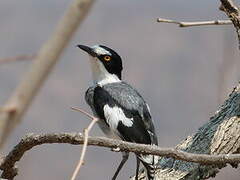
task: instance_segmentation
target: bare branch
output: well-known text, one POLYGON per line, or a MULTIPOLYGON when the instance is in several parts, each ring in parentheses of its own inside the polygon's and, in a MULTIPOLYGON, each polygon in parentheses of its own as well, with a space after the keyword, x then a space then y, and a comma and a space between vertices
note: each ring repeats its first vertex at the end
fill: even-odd
POLYGON ((85 129, 84 130, 84 142, 83 146, 82 151, 79 162, 77 165, 76 169, 75 169, 73 174, 71 178, 71 180, 75 180, 78 173, 79 173, 80 169, 84 162, 84 159, 87 148, 88 142, 89 133, 93 126, 98 120, 99 119, 91 115, 85 111, 79 108, 76 108, 72 107, 72 109, 82 113, 84 114, 92 120, 88 127, 85 129))
MULTIPOLYGON (((132 143, 124 141, 111 139, 103 137, 88 137, 88 145, 98 146, 112 148, 118 148, 122 151, 126 151, 131 152, 143 154, 151 154, 161 156, 171 157, 177 159, 192 162, 204 164, 220 164, 220 165, 228 163, 240 163, 240 154, 213 155, 199 154, 188 153, 174 148, 162 148, 154 146, 132 143)), ((12 168, 13 170, 15 163, 21 159, 25 152, 29 150, 35 146, 48 143, 52 144, 53 143, 66 143, 76 145, 83 144, 85 140, 84 136, 77 133, 55 133, 49 134, 38 135, 30 134, 23 138, 4 159, 3 157, 0 164, 0 169, 3 170, 2 177, 7 179, 14 178, 9 173, 12 168)))
POLYGON ((59 23, 55 31, 52 36, 42 47, 38 53, 38 55, 27 73, 23 79, 17 87, 15 91, 6 103, 3 109, 6 107, 14 107, 16 112, 12 113, 1 111, 0 113, 0 146, 2 146, 5 140, 16 125, 16 124, 20 122, 22 116, 27 109, 43 83, 53 68, 55 64, 58 60, 61 54, 73 35, 79 25, 83 20, 90 8, 94 0, 74 0, 59 23))
POLYGON ((30 55, 21 55, 13 57, 1 58, 0 60, 0 64, 1 64, 17 61, 32 60, 37 57, 36 56, 35 54, 34 54, 30 55))
POLYGON ((232 0, 219 0, 221 1, 221 5, 219 9, 225 12, 226 14, 232 22, 236 30, 238 38, 239 44, 239 50, 240 48, 240 15, 239 17, 240 13, 239 8, 235 5, 234 4, 232 0))
POLYGON ((159 18, 158 17, 157 22, 169 23, 176 24, 180 25, 178 26, 181 27, 186 27, 199 26, 214 25, 228 25, 233 23, 229 20, 222 20, 208 21, 204 21, 188 22, 184 22, 167 19, 159 18))
POLYGON ((87 112, 79 108, 75 107, 71 107, 71 109, 82 113, 88 117, 89 118, 93 120, 94 118, 95 120, 95 117, 87 112))
MULTIPOLYGON (((240 153, 240 107, 240 83, 238 85, 229 96, 229 97, 209 121, 201 127, 198 130, 194 135, 188 137, 183 141, 176 146, 176 149, 182 150, 188 152, 200 154, 233 154, 240 153)), ((207 179, 216 175, 220 171, 218 170, 226 165, 203 165, 190 162, 187 162, 170 158, 162 157, 159 162, 159 168, 156 174, 156 179, 186 180, 199 179, 207 179)), ((221 0, 222 4, 220 8, 221 10, 225 11, 231 20, 235 27, 238 35, 239 43, 239 49, 240 47, 240 36, 239 9, 235 6, 231 0, 221 0)), ((177 24, 181 26, 181 22, 163 19, 162 21, 164 22, 177 24)), ((232 167, 237 167, 237 163, 231 163, 232 167)), ((183 27, 185 24, 183 21, 183 27)), ((145 176, 142 174, 143 178, 145 176)))

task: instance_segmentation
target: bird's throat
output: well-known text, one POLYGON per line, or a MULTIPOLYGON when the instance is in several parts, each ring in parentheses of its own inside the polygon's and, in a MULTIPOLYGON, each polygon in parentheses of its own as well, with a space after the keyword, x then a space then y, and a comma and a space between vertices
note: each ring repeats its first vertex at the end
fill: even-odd
POLYGON ((104 66, 102 62, 94 57, 91 57, 90 55, 90 60, 91 68, 92 72, 93 82, 102 86, 106 84, 118 82, 121 82, 117 75, 109 73, 104 66))

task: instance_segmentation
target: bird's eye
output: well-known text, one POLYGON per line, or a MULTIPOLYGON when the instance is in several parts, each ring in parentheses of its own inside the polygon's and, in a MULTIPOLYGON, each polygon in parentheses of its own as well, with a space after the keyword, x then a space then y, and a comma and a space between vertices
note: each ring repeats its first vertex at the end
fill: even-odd
POLYGON ((104 60, 106 61, 110 61, 111 59, 111 57, 109 56, 104 56, 104 60))

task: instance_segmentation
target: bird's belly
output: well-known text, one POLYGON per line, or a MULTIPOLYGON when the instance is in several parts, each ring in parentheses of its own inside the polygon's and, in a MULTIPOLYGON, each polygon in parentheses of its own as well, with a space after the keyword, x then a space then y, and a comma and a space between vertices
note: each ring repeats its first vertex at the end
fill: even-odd
POLYGON ((98 124, 98 125, 103 132, 106 136, 113 139, 117 139, 121 140, 121 139, 118 134, 119 133, 115 132, 108 127, 110 126, 106 126, 108 125, 104 122, 105 121, 101 119, 97 122, 98 124))

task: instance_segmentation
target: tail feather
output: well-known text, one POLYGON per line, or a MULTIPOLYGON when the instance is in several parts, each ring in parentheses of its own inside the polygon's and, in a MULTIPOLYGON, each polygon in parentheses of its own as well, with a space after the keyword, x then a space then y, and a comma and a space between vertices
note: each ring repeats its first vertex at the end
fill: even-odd
POLYGON ((148 180, 154 180, 155 178, 155 172, 158 165, 157 166, 158 162, 159 156, 151 155, 140 155, 138 156, 140 160, 144 166, 146 170, 146 175, 147 173, 148 180))

